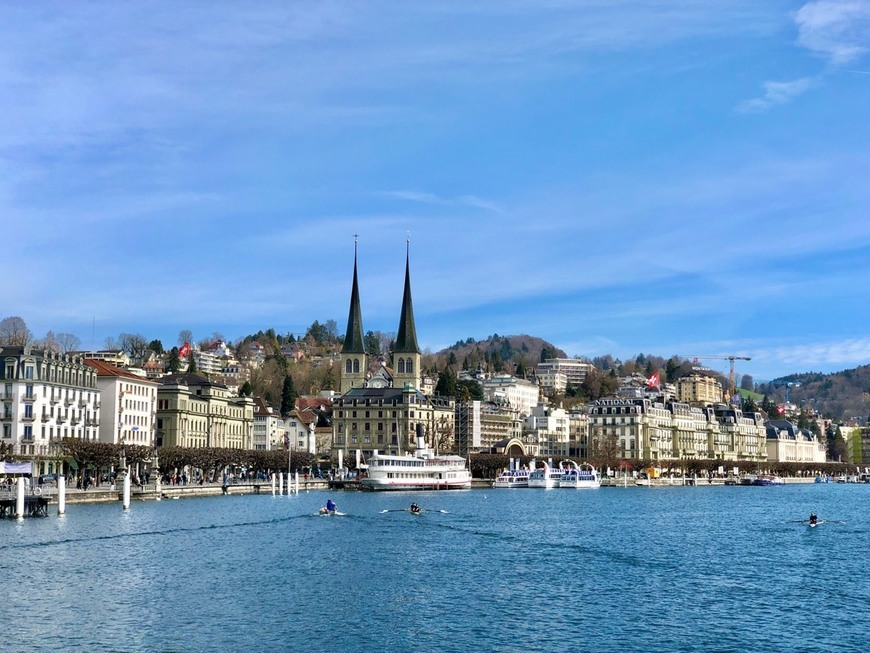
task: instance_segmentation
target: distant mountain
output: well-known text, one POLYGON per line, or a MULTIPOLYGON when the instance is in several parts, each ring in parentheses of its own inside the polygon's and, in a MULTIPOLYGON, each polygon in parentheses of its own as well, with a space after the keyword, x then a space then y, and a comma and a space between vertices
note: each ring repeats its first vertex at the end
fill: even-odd
POLYGON ((859 416, 864 418, 864 424, 870 412, 870 365, 865 365, 855 368, 829 374, 815 373, 792 374, 775 379, 770 382, 756 385, 756 390, 779 402, 784 402, 788 385, 791 383, 789 401, 798 406, 811 406, 824 415, 829 415, 838 420, 848 420, 859 416))
POLYGON ((561 357, 567 359, 567 353, 541 338, 525 335, 501 336, 494 334, 483 341, 472 338, 458 342, 451 346, 438 352, 436 356, 445 359, 458 368, 466 366, 470 369, 476 369, 479 365, 485 369, 491 369, 501 367, 508 372, 512 372, 515 366, 521 366, 528 375, 541 360, 543 354, 545 358, 561 357))

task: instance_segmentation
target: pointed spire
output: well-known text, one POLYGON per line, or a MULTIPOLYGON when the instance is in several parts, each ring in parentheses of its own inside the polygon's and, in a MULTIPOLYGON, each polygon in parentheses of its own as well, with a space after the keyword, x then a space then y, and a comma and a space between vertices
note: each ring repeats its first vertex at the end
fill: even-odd
POLYGON ((344 343, 342 349, 342 353, 353 353, 364 354, 365 352, 360 302, 359 297, 357 267, 357 240, 358 236, 354 234, 354 267, 351 299, 346 333, 344 343))
POLYGON ((417 341, 411 293, 409 266, 409 252, 410 242, 409 238, 407 242, 406 259, 406 264, 404 290, 399 327, 393 351, 396 353, 420 353, 417 341))

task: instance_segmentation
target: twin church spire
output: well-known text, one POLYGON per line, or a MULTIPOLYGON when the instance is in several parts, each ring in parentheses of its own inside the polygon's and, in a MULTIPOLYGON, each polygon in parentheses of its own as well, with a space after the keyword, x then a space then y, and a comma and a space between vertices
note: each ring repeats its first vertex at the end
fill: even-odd
MULTIPOLYGON (((394 388, 409 385, 414 388, 420 388, 421 376, 420 372, 421 354, 417 341, 410 282, 410 244, 408 240, 406 251, 406 261, 403 298, 398 331, 392 354, 392 374, 394 388)), ((342 367, 341 382, 341 393, 344 394, 354 388, 365 387, 368 367, 368 357, 366 353, 358 284, 358 266, 357 241, 355 236, 354 249, 354 266, 351 296, 346 335, 341 354, 342 367)))

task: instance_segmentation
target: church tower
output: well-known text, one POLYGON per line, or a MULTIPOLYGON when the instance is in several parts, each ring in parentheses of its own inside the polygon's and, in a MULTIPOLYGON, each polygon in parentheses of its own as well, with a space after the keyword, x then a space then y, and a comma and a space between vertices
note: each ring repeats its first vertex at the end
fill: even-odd
POLYGON ((422 376, 421 369, 421 354, 417 341, 411 293, 409 266, 409 240, 406 251, 406 265, 403 297, 399 327, 392 355, 392 364, 394 375, 394 387, 402 389, 406 384, 415 389, 420 389, 422 376))
POLYGON ((357 263, 357 239, 354 243, 354 266, 352 292, 346 333, 341 353, 340 391, 342 395, 346 393, 351 389, 365 386, 368 363, 365 351, 361 311, 358 286, 357 263))

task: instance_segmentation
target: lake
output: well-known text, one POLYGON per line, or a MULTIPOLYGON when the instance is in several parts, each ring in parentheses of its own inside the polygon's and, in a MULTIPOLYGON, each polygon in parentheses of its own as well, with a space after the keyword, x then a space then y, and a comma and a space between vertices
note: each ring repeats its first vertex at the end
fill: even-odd
POLYGON ((135 503, 125 513, 119 504, 67 505, 67 515, 0 522, 0 559, 7 646, 14 650, 159 651, 315 650, 338 651, 870 651, 868 556, 870 485, 788 485, 783 487, 607 488, 596 490, 477 490, 449 493, 372 493, 311 491, 292 496, 234 496, 135 503), (331 496, 345 516, 318 516, 317 511, 331 496), (798 522, 813 511, 828 522, 812 529, 798 522), (427 510, 421 515, 380 511, 405 509, 414 500, 427 510))

